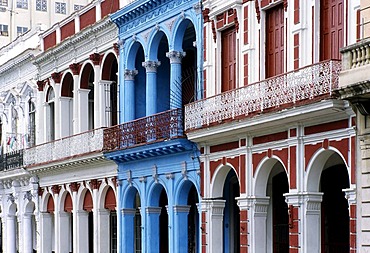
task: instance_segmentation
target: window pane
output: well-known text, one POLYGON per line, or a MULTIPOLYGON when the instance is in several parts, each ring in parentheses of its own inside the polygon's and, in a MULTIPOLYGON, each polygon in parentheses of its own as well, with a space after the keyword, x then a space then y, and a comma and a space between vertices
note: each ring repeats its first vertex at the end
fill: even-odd
POLYGON ((17 0, 17 8, 28 9, 28 0, 17 0))
POLYGON ((62 14, 66 14, 66 3, 56 2, 55 3, 55 12, 58 13, 62 14))
POLYGON ((74 11, 77 11, 83 8, 85 6, 76 4, 74 6, 74 11))
POLYGON ((0 0, 0 6, 8 6, 8 0, 0 0))
POLYGON ((42 11, 46 12, 47 10, 47 1, 45 0, 36 0, 36 10, 38 11, 42 11))

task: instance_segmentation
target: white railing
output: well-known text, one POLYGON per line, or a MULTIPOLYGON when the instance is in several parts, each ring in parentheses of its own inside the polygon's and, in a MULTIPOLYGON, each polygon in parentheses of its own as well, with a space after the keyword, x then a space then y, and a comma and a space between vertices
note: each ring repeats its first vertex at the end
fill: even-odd
POLYGON ((75 135, 60 139, 50 142, 39 145, 26 149, 24 153, 24 165, 27 166, 62 160, 68 158, 85 154, 102 151, 103 145, 103 128, 101 128, 75 135))
POLYGON ((342 58, 343 58, 342 64, 343 70, 345 70, 357 68, 366 65, 370 64, 370 38, 367 38, 354 44, 341 49, 342 58))
POLYGON ((218 95, 191 103, 185 106, 185 130, 197 129, 217 122, 219 123, 228 120, 245 116, 251 113, 257 113, 269 109, 292 105, 292 106, 301 101, 308 100, 331 94, 332 90, 338 87, 338 76, 341 69, 341 65, 340 61, 324 61, 319 63, 302 68, 243 87, 222 93, 218 95))

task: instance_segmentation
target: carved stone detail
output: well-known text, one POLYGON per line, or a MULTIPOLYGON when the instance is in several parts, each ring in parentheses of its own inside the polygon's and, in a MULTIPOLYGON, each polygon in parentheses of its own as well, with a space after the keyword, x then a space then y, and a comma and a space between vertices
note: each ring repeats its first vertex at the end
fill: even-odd
POLYGON ((146 72, 151 72, 155 73, 157 72, 157 68, 161 65, 161 62, 159 61, 145 61, 147 62, 143 62, 142 65, 146 70, 146 72))
POLYGON ((69 67, 73 74, 74 75, 79 75, 80 70, 81 66, 80 64, 74 63, 72 64, 70 64, 69 67))
POLYGON ((124 76, 125 80, 129 81, 133 81, 135 77, 138 73, 138 70, 135 69, 133 70, 126 69, 124 73, 124 76))
POLYGON ((51 74, 51 77, 55 83, 60 83, 61 81, 62 74, 58 72, 55 72, 51 74))
POLYGON ((166 57, 170 59, 170 63, 172 64, 173 63, 181 64, 182 60, 186 55, 186 52, 175 51, 171 51, 166 53, 166 57))

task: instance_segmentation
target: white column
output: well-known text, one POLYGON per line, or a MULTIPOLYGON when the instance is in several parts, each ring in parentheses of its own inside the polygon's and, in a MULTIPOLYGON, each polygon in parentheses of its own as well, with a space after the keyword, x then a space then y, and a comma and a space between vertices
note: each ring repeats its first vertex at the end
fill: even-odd
POLYGON ((45 252, 51 252, 52 250, 52 235, 53 233, 51 232, 52 226, 51 216, 50 213, 48 213, 40 212, 40 237, 42 239, 40 242, 40 248, 42 253, 45 252))
POLYGON ((26 253, 33 253, 33 240, 32 221, 32 215, 30 214, 23 214, 23 252, 26 253))
POLYGON ((112 115, 111 116, 112 111, 112 107, 110 99, 110 86, 112 82, 113 81, 101 80, 98 87, 99 89, 99 101, 100 109, 99 107, 100 112, 99 115, 100 117, 101 127, 109 127, 111 123, 111 119, 112 115))
POLYGON ((79 124, 78 119, 79 119, 78 115, 79 109, 78 91, 79 79, 79 75, 77 74, 73 74, 73 134, 75 134, 79 133, 79 124))
POLYGON ((55 89, 54 87, 55 97, 54 101, 55 107, 55 112, 54 116, 55 122, 55 139, 60 139, 61 137, 61 110, 65 110, 64 109, 64 108, 62 109, 60 99, 60 85, 59 83, 55 83, 55 89))
POLYGON ((69 214, 63 211, 64 212, 59 212, 57 213, 57 217, 58 223, 57 221, 58 227, 58 231, 56 241, 57 245, 56 249, 58 253, 69 253, 69 234, 71 230, 70 227, 69 214))
POLYGON ((73 102, 72 98, 68 97, 60 97, 60 109, 61 107, 60 114, 58 115, 60 118, 60 122, 61 130, 60 137, 66 137, 72 135, 72 130, 73 126, 72 125, 73 119, 72 106, 73 106, 72 102, 73 102))
POLYGON ((77 235, 77 251, 75 252, 84 253, 88 253, 89 246, 88 243, 88 212, 81 210, 80 210, 76 212, 77 218, 77 230, 75 231, 77 235))
MULTIPOLYGON (((95 252, 99 252, 98 250, 99 232, 99 219, 98 214, 99 216, 98 208, 98 204, 97 206, 98 200, 98 188, 94 188, 93 186, 93 192, 92 196, 93 200, 93 208, 92 213, 93 211, 93 251, 95 252)), ((109 225, 108 223, 107 225, 109 225)), ((91 232, 90 230, 89 232, 91 232)))
POLYGON ((13 215, 8 215, 7 218, 7 248, 6 252, 9 253, 16 253, 16 228, 15 230, 16 223, 15 216, 13 215))
POLYGON ((88 124, 89 120, 88 119, 89 115, 88 110, 88 96, 90 89, 78 89, 77 94, 78 92, 78 127, 79 125, 78 133, 84 132, 88 130, 88 124))
POLYGON ((222 252, 223 246, 223 223, 224 209, 226 201, 224 200, 205 200, 201 202, 205 204, 208 208, 207 215, 207 221, 208 221, 206 229, 209 231, 207 239, 207 242, 209 246, 209 252, 215 253, 222 252))
MULTIPOLYGON (((36 112, 36 121, 38 124, 38 126, 44 126, 45 120, 45 110, 43 105, 44 99, 44 92, 39 90, 38 89, 37 94, 36 112)), ((45 129, 47 128, 41 127, 36 127, 36 144, 38 144, 44 142, 45 139, 43 139, 45 136, 45 129)), ((41 85, 41 84, 42 83, 38 84, 41 85)))
POLYGON ((94 128, 96 129, 101 127, 100 116, 99 114, 103 112, 101 111, 100 110, 101 106, 100 105, 100 99, 99 99, 101 94, 100 81, 100 73, 101 69, 100 65, 94 65, 94 128))
POLYGON ((78 213, 77 208, 78 204, 77 195, 77 191, 74 191, 73 189, 72 194, 73 207, 72 213, 73 211, 73 218, 72 216, 73 222, 73 239, 72 237, 73 243, 73 252, 78 252, 78 213))
POLYGON ((251 214, 251 252, 256 253, 267 253, 267 213, 269 206, 269 197, 249 197, 249 203, 251 214))
POLYGON ((43 104, 42 102, 43 119, 42 123, 40 120, 41 126, 43 126, 43 139, 41 139, 39 144, 49 141, 50 133, 50 126, 48 125, 50 121, 50 113, 48 116, 48 103, 44 102, 43 104))
POLYGON ((314 193, 304 193, 302 197, 303 197, 303 205, 304 213, 302 225, 303 243, 302 248, 304 253, 321 252, 321 205, 323 193, 316 192, 314 193))
POLYGON ((110 224, 110 211, 106 209, 99 209, 98 211, 97 209, 98 217, 98 234, 97 238, 98 246, 98 250, 95 252, 105 252, 109 250, 110 248, 110 240, 111 236, 110 231, 111 233, 110 224))

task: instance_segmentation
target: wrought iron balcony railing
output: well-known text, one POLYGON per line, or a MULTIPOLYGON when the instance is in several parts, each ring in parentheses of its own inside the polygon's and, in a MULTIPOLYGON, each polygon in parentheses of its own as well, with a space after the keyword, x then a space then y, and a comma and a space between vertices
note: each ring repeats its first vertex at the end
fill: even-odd
POLYGON ((26 149, 24 153, 24 162, 25 166, 29 166, 38 164, 42 164, 55 161, 59 161, 64 159, 82 155, 95 152, 101 152, 103 147, 103 128, 100 128, 79 134, 63 138, 50 142, 39 145, 26 149))
POLYGON ((0 155, 0 171, 8 170, 23 167, 23 150, 18 150, 10 152, 0 155))
POLYGON ((341 65, 340 61, 325 61, 292 71, 236 89, 228 91, 218 95, 194 102, 185 106, 185 130, 197 129, 202 127, 235 119, 246 117, 250 114, 259 113, 276 108, 285 108, 318 99, 322 99, 326 96, 330 96, 333 90, 338 87, 338 76, 341 69, 341 65))
POLYGON ((140 145, 170 139, 178 138, 183 136, 183 130, 182 109, 175 109, 167 111, 143 118, 132 121, 119 125, 108 128, 104 130, 104 151, 108 151, 108 152, 130 148, 140 145))

